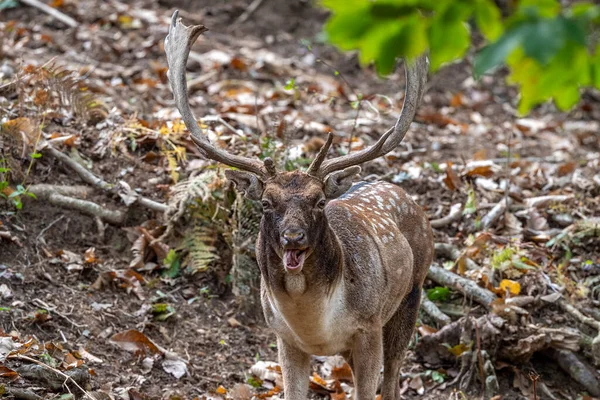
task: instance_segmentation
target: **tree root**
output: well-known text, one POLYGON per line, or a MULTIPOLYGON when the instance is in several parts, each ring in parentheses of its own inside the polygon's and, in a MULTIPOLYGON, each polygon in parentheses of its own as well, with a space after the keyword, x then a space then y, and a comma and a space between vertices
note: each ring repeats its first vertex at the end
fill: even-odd
POLYGON ((78 389, 83 390, 82 388, 89 385, 90 380, 90 376, 87 369, 75 368, 61 373, 47 366, 43 366, 36 364, 26 364, 14 369, 21 377, 40 382, 54 391, 62 390, 63 386, 71 386, 71 389, 78 389), (74 387, 68 384, 74 382, 74 387))

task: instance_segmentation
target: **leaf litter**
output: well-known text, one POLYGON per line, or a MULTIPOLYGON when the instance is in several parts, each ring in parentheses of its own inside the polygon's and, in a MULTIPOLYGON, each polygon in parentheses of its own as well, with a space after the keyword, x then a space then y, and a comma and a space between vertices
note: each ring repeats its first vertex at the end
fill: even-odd
MULTIPOLYGON (((88 370, 93 386, 117 398, 142 398, 144 393, 172 399, 203 397, 265 398, 282 396, 282 381, 276 357, 274 338, 262 328, 250 300, 258 276, 244 273, 252 263, 257 214, 241 206, 220 172, 200 157, 171 104, 161 43, 169 21, 167 8, 148 9, 141 3, 106 2, 106 11, 95 10, 87 0, 55 4, 82 24, 76 36, 68 37, 31 8, 19 6, 1 23, 3 60, 0 95, 2 114, 0 178, 8 182, 1 192, 18 201, 2 204, 0 232, 3 327, 19 328, 0 337, 0 352, 9 364, 0 372, 18 385, 27 385, 12 356, 25 355, 63 372, 88 370), (41 184, 76 186, 83 182, 37 146, 47 142, 109 184, 107 189, 66 194, 115 210, 126 210, 130 219, 122 227, 33 200, 18 185, 34 189, 41 184), (19 244, 27 244, 35 253, 23 253, 19 244), (119 361, 119 371, 107 366, 119 361)), ((427 94, 406 143, 389 156, 365 166, 364 178, 390 180, 404 187, 436 222, 435 242, 452 247, 437 254, 435 261, 451 279, 440 285, 432 274, 426 284, 427 297, 452 321, 447 327, 422 312, 414 342, 402 371, 402 394, 438 397, 457 386, 470 398, 478 393, 478 379, 499 380, 513 394, 532 397, 533 372, 541 376, 535 385, 559 399, 594 393, 563 368, 549 366, 543 357, 558 361, 565 350, 577 355, 586 369, 599 361, 597 310, 600 299, 599 223, 600 145, 597 135, 600 109, 590 100, 570 114, 559 114, 549 105, 540 106, 528 119, 513 119, 516 102, 492 102, 492 98, 514 98, 511 90, 490 77, 476 82, 459 72, 451 78, 442 72, 427 94), (457 277, 472 282, 494 301, 480 305, 457 277), (563 386, 552 384, 565 378, 574 383, 563 386)), ((253 35, 258 23, 251 22, 238 38, 216 35, 198 46, 191 67, 192 104, 209 138, 228 150, 261 157, 272 156, 287 166, 300 165, 315 154, 327 131, 337 132, 335 152, 357 151, 390 125, 401 104, 400 78, 378 82, 370 71, 349 68, 343 73, 355 87, 351 88, 317 60, 324 59, 340 67, 349 63, 325 46, 300 47, 276 29, 269 38, 253 35)), ((352 396, 352 372, 340 358, 315 357, 310 378, 312 394, 338 399, 352 396)), ((219 22, 206 14, 207 22, 219 29, 219 22)), ((274 13, 266 8, 257 18, 265 18, 274 13)), ((219 9, 224 16, 234 18, 232 10, 219 9)))

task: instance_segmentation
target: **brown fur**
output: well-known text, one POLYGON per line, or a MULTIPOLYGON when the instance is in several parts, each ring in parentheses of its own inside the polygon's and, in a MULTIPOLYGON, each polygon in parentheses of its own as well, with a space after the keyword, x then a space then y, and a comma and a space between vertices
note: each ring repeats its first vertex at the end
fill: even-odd
POLYGON ((280 173, 261 184, 263 200, 267 208, 261 223, 261 230, 257 242, 257 257, 262 277, 261 289, 263 309, 267 322, 277 334, 281 367, 283 372, 286 399, 306 399, 311 354, 326 355, 341 353, 350 361, 355 377, 357 399, 373 399, 376 393, 380 368, 384 362, 383 399, 399 398, 399 370, 403 356, 415 326, 422 284, 433 256, 433 239, 428 219, 420 207, 400 188, 392 184, 380 182, 357 186, 339 198, 328 202, 323 210, 318 205, 328 190, 320 180, 301 172, 280 173), (309 251, 301 271, 290 273, 283 267, 281 233, 290 227, 304 229, 309 251))

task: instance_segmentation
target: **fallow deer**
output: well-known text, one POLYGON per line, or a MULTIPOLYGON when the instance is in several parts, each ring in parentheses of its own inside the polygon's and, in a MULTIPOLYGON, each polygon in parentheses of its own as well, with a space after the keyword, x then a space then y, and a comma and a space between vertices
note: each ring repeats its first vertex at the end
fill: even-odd
POLYGON ((250 199, 261 201, 264 211, 256 247, 257 259, 261 274, 261 300, 266 322, 276 332, 285 398, 293 400, 306 399, 311 355, 332 355, 340 352, 349 362, 354 376, 356 399, 373 400, 377 392, 380 368, 384 364, 384 375, 381 392, 384 400, 399 398, 399 372, 404 354, 414 329, 419 308, 421 288, 434 253, 431 227, 424 212, 400 187, 384 182, 351 184, 361 169, 357 165, 384 155, 397 147, 404 137, 413 119, 424 90, 428 66, 427 57, 423 56, 406 65, 407 88, 401 114, 394 127, 385 132, 375 144, 365 149, 325 161, 332 142, 331 134, 307 171, 278 172, 272 159, 259 160, 232 154, 214 146, 201 131, 189 106, 185 69, 191 46, 206 29, 202 26, 184 26, 175 11, 165 42, 169 71, 168 76, 177 106, 194 142, 205 157, 236 168, 226 171, 226 176, 250 199))

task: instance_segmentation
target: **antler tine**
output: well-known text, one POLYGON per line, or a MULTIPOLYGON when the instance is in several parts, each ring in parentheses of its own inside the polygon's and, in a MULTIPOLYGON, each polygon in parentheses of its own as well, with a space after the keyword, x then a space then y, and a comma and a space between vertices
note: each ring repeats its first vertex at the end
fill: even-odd
POLYGON ((186 65, 191 47, 200 35, 208 30, 204 25, 187 26, 183 25, 178 17, 178 11, 175 11, 164 44, 169 69, 167 74, 177 107, 187 128, 190 132, 192 140, 206 157, 225 164, 234 167, 254 173, 264 178, 274 175, 276 171, 271 162, 268 167, 258 160, 231 154, 214 146, 204 134, 198 125, 189 105, 188 91, 185 73, 186 65))
POLYGON ((332 144, 334 136, 332 132, 328 132, 328 136, 326 141, 320 149, 317 155, 309 167, 307 171, 308 175, 314 175, 318 174, 318 172, 332 144))
POLYGON ((406 93, 401 113, 394 127, 385 132, 374 145, 357 152, 325 161, 316 173, 314 174, 322 178, 335 171, 343 169, 353 165, 357 165, 377 158, 391 151, 398 146, 405 136, 414 118, 419 103, 423 94, 427 77, 429 63, 426 53, 410 63, 405 62, 406 87, 406 93))

